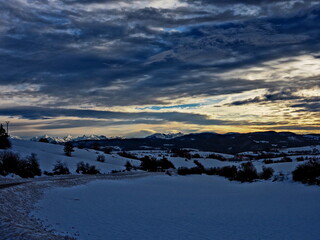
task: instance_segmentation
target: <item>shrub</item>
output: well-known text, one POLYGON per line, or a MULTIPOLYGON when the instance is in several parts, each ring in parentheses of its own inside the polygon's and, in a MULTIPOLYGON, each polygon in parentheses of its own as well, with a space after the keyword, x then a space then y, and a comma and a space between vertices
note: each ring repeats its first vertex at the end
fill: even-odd
POLYGON ((203 157, 199 154, 197 153, 195 154, 194 154, 190 157, 195 158, 201 158, 203 157))
POLYGON ((26 158, 19 161, 18 169, 17 174, 18 175, 24 178, 27 178, 37 176, 41 176, 41 171, 36 154, 32 153, 31 155, 26 157, 26 158))
POLYGON ((43 174, 49 176, 54 176, 54 174, 52 172, 44 171, 43 174))
POLYGON ((294 181, 298 181, 304 183, 311 184, 315 184, 320 185, 320 163, 316 161, 312 160, 311 160, 306 163, 299 165, 292 173, 293 179, 294 181))
POLYGON ((254 180, 259 178, 258 174, 256 169, 252 163, 253 162, 249 162, 245 163, 242 163, 235 178, 235 180, 243 182, 251 182, 254 180))
POLYGON ((123 157, 132 159, 139 160, 139 158, 133 154, 123 151, 124 152, 119 152, 118 155, 123 157))
POLYGON ((27 178, 41 175, 41 172, 39 164, 35 154, 33 153, 29 156, 23 159, 21 159, 19 155, 11 152, 2 152, 0 155, 0 175, 6 175, 10 173, 13 173, 18 175, 23 178, 27 178))
POLYGON ((94 142, 92 146, 93 149, 99 151, 101 146, 100 145, 98 142, 94 142))
POLYGON ((226 166, 219 169, 218 174, 219 176, 223 176, 231 180, 235 179, 236 175, 237 177, 238 172, 237 167, 233 165, 234 166, 226 166))
POLYGON ((180 167, 177 172, 179 175, 183 175, 198 174, 202 174, 204 173, 203 169, 197 167, 189 168, 184 167, 180 167))
POLYGON ((80 143, 76 146, 80 149, 82 149, 86 148, 86 145, 84 143, 80 143))
POLYGON ((158 160, 154 158, 150 158, 149 156, 145 156, 139 160, 141 160, 140 168, 142 169, 142 170, 154 172, 158 171, 162 171, 166 169, 172 168, 176 168, 175 167, 172 162, 170 162, 167 158, 163 156, 163 158, 159 160, 158 160))
POLYGON ((266 164, 270 164, 274 163, 274 161, 270 159, 265 160, 263 161, 265 165, 266 164))
POLYGON ((157 171, 157 166, 158 168, 156 161, 156 159, 155 158, 151 158, 148 156, 144 156, 141 160, 140 168, 143 170, 147 171, 151 171, 153 172, 157 171))
POLYGON ((173 153, 173 157, 180 157, 188 159, 191 159, 192 157, 192 155, 191 155, 189 150, 179 149, 177 149, 175 148, 170 151, 173 153))
POLYGON ((105 147, 101 150, 106 154, 111 154, 112 150, 112 148, 110 147, 105 147))
POLYGON ((70 172, 68 168, 66 163, 62 163, 61 161, 57 161, 52 171, 54 175, 59 175, 70 174, 70 172))
POLYGON ((215 159, 222 161, 226 161, 227 159, 224 157, 218 154, 210 154, 206 157, 208 158, 215 159))
POLYGON ((194 160, 194 163, 198 168, 203 170, 204 172, 205 169, 203 165, 197 160, 194 160))
POLYGON ((289 157, 286 156, 282 157, 282 159, 278 162, 292 162, 292 159, 289 157))
POLYGON ((98 155, 96 160, 100 162, 105 162, 105 156, 101 154, 98 155))
POLYGON ((71 157, 72 152, 74 152, 73 146, 72 143, 68 142, 66 142, 64 146, 64 151, 65 155, 71 157))
POLYGON ((161 158, 158 162, 157 160, 157 165, 162 169, 169 169, 171 168, 175 169, 175 167, 172 162, 167 159, 167 158, 163 156, 162 159, 161 158))
POLYGON ((133 167, 131 163, 128 161, 127 161, 125 165, 126 171, 131 171, 133 167))
POLYGON ((305 160, 304 157, 298 157, 295 159, 299 162, 301 162, 305 160))
POLYGON ((46 138, 41 138, 40 137, 39 142, 45 143, 49 143, 48 139, 46 138))
POLYGON ((77 173, 86 174, 94 175, 95 174, 100 174, 100 171, 93 165, 89 165, 88 163, 80 162, 77 165, 76 173, 77 171, 77 173))
POLYGON ((16 171, 17 171, 20 159, 20 156, 17 154, 9 151, 5 151, 0 153, 0 160, 1 164, 0 167, 0 171, 1 175, 6 175, 10 173, 16 173, 16 171))
POLYGON ((286 156, 284 157, 283 157, 279 160, 272 160, 270 159, 262 161, 266 164, 281 163, 288 162, 292 162, 292 159, 286 156))
POLYGON ((272 168, 268 167, 268 168, 264 166, 263 167, 262 171, 259 175, 260 179, 268 180, 269 179, 273 176, 274 170, 272 168))

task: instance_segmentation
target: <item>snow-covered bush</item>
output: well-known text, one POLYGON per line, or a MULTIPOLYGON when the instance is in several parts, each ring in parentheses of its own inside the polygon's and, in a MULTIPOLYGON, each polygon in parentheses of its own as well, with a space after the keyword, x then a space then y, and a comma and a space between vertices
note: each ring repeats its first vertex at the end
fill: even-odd
POLYGON ((63 164, 61 161, 57 161, 52 171, 54 175, 59 175, 70 174, 70 172, 66 163, 64 162, 63 164))

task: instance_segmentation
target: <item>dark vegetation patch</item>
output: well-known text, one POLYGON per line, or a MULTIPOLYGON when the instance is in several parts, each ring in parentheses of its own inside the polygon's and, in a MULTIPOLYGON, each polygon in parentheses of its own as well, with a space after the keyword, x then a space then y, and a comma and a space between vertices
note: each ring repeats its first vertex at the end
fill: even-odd
POLYGON ((41 172, 40 168, 36 154, 32 153, 31 155, 21 159, 20 155, 9 151, 5 151, 0 153, 0 175, 1 175, 5 176, 11 173, 15 174, 23 178, 32 178, 35 176, 41 176, 41 172))
POLYGON ((306 184, 315 185, 320 185, 320 162, 315 160, 311 160, 307 162, 298 166, 297 167, 292 173, 293 179, 295 181, 301 182, 306 184))
POLYGON ((97 168, 96 170, 96 166, 92 165, 87 164, 89 163, 79 162, 77 165, 77 167, 76 172, 82 174, 89 174, 91 175, 100 174, 100 172, 97 168))
POLYGON ((258 179, 266 179, 264 180, 270 179, 273 175, 274 170, 271 168, 264 167, 262 172, 258 173, 252 162, 242 163, 239 167, 233 166, 235 165, 222 167, 206 168, 200 163, 198 161, 194 161, 197 167, 190 168, 182 167, 177 170, 179 175, 199 174, 216 175, 225 177, 230 180, 234 180, 242 182, 252 182, 258 179))

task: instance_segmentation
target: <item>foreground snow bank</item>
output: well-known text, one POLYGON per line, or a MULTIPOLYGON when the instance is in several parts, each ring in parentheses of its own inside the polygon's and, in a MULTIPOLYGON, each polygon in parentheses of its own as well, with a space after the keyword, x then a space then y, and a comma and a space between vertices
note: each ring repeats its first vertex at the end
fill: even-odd
POLYGON ((224 239, 251 240, 262 239, 299 239, 310 240, 318 239, 320 232, 319 226, 320 222, 319 214, 320 210, 320 192, 319 187, 308 187, 300 184, 290 183, 282 183, 260 182, 249 184, 243 184, 229 181, 219 177, 211 176, 196 176, 178 177, 158 176, 140 179, 116 181, 96 181, 85 185, 68 188, 56 188, 47 190, 43 199, 38 204, 38 208, 32 214, 41 219, 43 223, 48 224, 58 233, 74 236, 81 240, 128 239, 224 239))

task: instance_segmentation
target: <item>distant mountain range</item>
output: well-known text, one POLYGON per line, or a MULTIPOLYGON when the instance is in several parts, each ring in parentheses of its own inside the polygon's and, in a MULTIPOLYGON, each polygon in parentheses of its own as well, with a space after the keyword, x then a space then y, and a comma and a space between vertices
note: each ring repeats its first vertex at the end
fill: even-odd
POLYGON ((162 133, 156 133, 146 137, 148 139, 172 139, 178 137, 180 137, 184 135, 184 134, 180 132, 178 133, 166 133, 168 134, 162 133))
POLYGON ((266 132, 257 132, 241 134, 237 133, 220 134, 208 132, 204 133, 196 133, 184 135, 180 133, 176 134, 154 134, 145 138, 115 139, 108 138, 102 139, 98 138, 89 138, 85 137, 72 139, 73 145, 90 148, 97 145, 121 148, 123 150, 161 149, 184 148, 189 148, 198 149, 202 151, 210 151, 224 153, 234 154, 242 152, 251 151, 275 150, 283 148, 308 146, 309 145, 320 145, 320 134, 315 134, 301 135, 289 132, 277 132, 270 131, 266 132))
POLYGON ((106 136, 100 135, 101 136, 95 135, 87 135, 89 136, 83 135, 84 136, 74 137, 69 135, 65 137, 62 138, 58 137, 54 137, 46 135, 39 137, 37 136, 33 138, 29 139, 32 141, 39 142, 45 142, 57 144, 61 143, 70 142, 84 141, 91 140, 106 140, 107 138, 106 136))
MULTIPOLYGON (((110 138, 105 137, 107 136, 101 135, 86 135, 75 137, 69 135, 65 137, 57 137, 46 135, 44 135, 39 137, 37 136, 30 139, 31 141, 40 142, 45 142, 57 144, 61 143, 70 142, 74 142, 92 140, 105 140, 110 138)), ((146 137, 146 139, 171 139, 185 135, 180 132, 178 133, 156 133, 146 137)), ((122 139, 124 138, 118 137, 111 137, 110 139, 122 139)))

